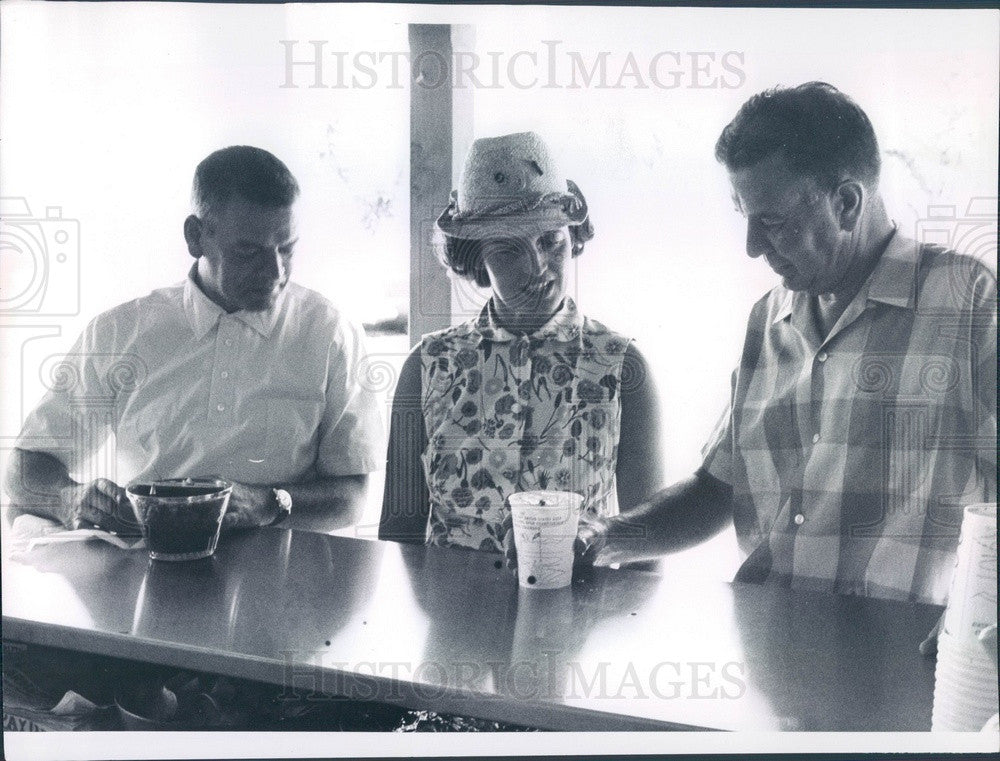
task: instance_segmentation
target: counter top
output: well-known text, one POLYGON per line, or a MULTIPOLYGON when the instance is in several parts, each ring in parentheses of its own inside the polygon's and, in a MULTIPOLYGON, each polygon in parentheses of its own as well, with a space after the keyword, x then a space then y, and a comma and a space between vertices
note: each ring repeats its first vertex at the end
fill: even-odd
POLYGON ((934 662, 919 655, 918 645, 941 613, 937 606, 799 592, 772 586, 708 583, 700 585, 647 572, 598 568, 579 574, 569 588, 551 591, 521 590, 492 554, 353 539, 298 531, 263 529, 223 538, 214 557, 187 563, 151 562, 144 551, 123 551, 98 541, 46 546, 3 562, 3 638, 213 672, 277 684, 300 695, 320 691, 551 729, 589 730, 670 729, 905 731, 930 729, 934 662))

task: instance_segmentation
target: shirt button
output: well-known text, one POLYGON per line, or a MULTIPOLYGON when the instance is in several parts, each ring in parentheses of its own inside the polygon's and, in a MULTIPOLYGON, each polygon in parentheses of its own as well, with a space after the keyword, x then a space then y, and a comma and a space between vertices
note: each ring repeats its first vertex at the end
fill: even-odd
POLYGON ((227 346, 231 346, 233 342, 232 339, 226 339, 225 341, 225 345, 227 346))
POLYGON ((223 404, 218 404, 216 408, 218 412, 223 412, 225 409, 225 405, 223 404))
POLYGON ((228 371, 222 371, 220 375, 221 379, 227 379, 229 375, 228 371))
POLYGON ((814 443, 818 443, 820 439, 820 434, 818 433, 814 433, 812 437, 812 442, 814 443))
POLYGON ((817 356, 818 361, 820 362, 824 362, 827 360, 828 356, 826 352, 825 351, 821 351, 817 356))
POLYGON ((804 523, 805 519, 804 515, 800 514, 796 514, 793 520, 796 525, 801 525, 804 523))
POLYGON ((522 409, 522 405, 519 403, 515 402, 512 406, 511 408, 512 412, 517 413, 519 413, 522 409))

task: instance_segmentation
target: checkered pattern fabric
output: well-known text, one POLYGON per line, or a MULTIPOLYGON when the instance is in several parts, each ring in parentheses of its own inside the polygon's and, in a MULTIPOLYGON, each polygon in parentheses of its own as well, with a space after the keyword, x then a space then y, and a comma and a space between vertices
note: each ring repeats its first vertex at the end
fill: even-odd
POLYGON ((733 487, 737 536, 745 560, 736 579, 775 582, 802 589, 944 603, 953 567, 963 505, 996 499, 996 435, 997 290, 995 270, 979 260, 895 235, 866 283, 824 340, 814 325, 809 295, 777 287, 755 305, 750 315, 741 362, 733 374, 731 401, 703 452, 705 470, 733 487))

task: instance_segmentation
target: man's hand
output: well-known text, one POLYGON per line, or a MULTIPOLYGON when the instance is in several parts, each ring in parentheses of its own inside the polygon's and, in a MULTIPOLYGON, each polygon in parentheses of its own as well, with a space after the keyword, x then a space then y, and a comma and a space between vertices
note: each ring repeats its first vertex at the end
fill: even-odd
POLYGON ((265 486, 254 486, 233 482, 233 486, 226 512, 223 519, 222 530, 227 530, 265 526, 273 522, 279 511, 272 489, 265 486))
POLYGON ((919 644, 919 652, 925 656, 934 656, 937 652, 938 638, 943 628, 945 613, 943 611, 938 620, 925 639, 919 644))
MULTIPOLYGON (((603 519, 589 519, 582 521, 578 526, 577 536, 574 542, 574 567, 593 565, 597 557, 607 540, 608 525, 603 519)), ((512 519, 509 515, 502 524, 503 536, 503 549, 507 568, 516 576, 517 572, 517 553, 515 545, 512 519)))
POLYGON ((76 529, 91 525, 107 530, 113 531, 137 527, 124 489, 111 480, 104 478, 99 478, 86 484, 75 484, 63 487, 59 492, 62 522, 67 528, 76 529))

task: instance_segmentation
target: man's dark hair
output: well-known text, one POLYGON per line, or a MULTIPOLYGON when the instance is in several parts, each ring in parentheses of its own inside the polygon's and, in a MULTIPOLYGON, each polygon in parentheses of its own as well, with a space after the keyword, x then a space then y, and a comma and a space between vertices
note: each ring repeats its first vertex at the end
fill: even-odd
POLYGON ((222 209, 232 198, 239 197, 262 205, 276 207, 290 207, 300 193, 298 183, 285 164, 272 154, 262 149, 250 146, 231 146, 214 152, 201 161, 195 171, 192 193, 192 200, 196 214, 203 218, 222 209))
MULTIPOLYGON (((437 247, 442 263, 458 275, 474 282, 481 288, 488 288, 492 284, 482 258, 482 240, 469 239, 440 234, 437 247)), ((580 225, 569 225, 570 239, 573 257, 579 256, 584 250, 585 243, 594 237, 594 228, 588 216, 580 225)))
POLYGON ((747 101, 719 136, 715 150, 716 158, 731 171, 749 167, 778 152, 782 153, 791 167, 811 177, 824 189, 831 190, 846 178, 859 180, 870 189, 877 187, 880 169, 880 157, 874 130, 866 114, 853 100, 833 86, 822 82, 809 82, 793 88, 775 88, 756 94, 747 101))

